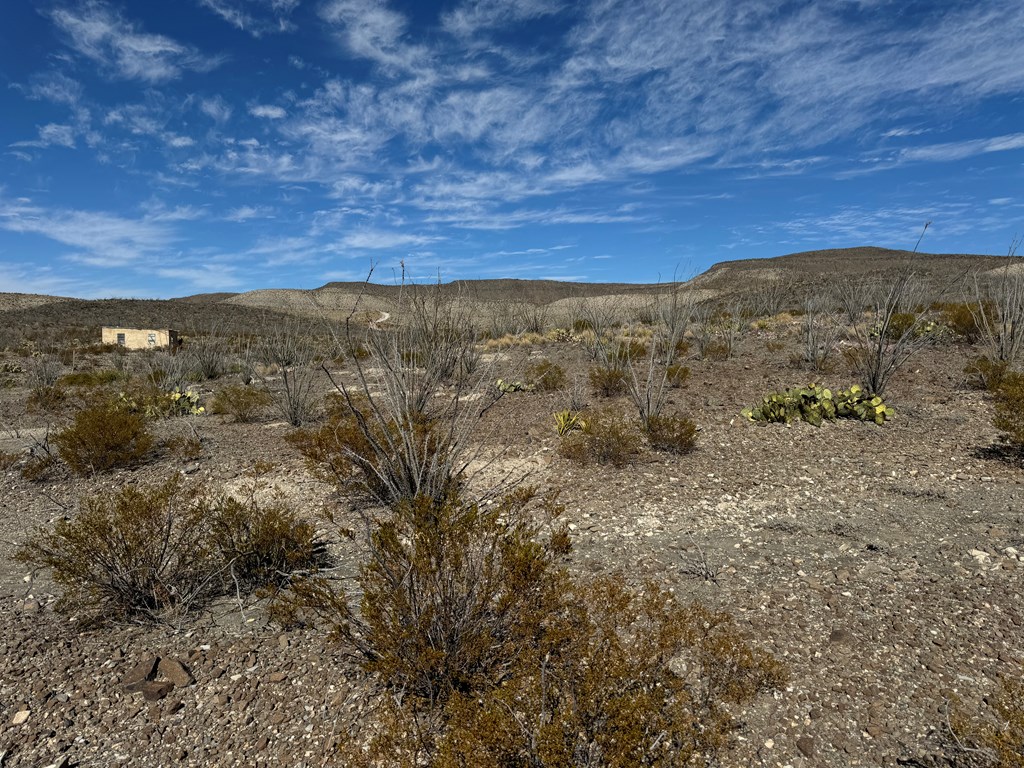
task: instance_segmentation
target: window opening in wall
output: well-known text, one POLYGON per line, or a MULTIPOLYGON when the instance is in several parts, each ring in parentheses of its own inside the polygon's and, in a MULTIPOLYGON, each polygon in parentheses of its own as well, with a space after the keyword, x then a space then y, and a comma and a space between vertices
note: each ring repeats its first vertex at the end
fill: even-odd
POLYGON ((147 341, 149 346, 156 346, 156 333, 149 333, 147 341))
POLYGON ((126 346, 126 338, 124 333, 118 333, 116 339, 117 337, 117 344, 120 346, 126 346))

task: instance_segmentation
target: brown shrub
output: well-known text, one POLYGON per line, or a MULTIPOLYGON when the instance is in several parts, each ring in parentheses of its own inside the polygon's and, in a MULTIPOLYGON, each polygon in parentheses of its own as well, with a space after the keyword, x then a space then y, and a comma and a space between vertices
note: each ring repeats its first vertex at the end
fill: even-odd
POLYGON ((995 407, 994 426, 1004 432, 1003 438, 1011 445, 1018 448, 1024 448, 1024 374, 1013 372, 1007 372, 1002 375, 1000 383, 993 393, 995 407))
POLYGON ((430 765, 442 768, 473 766, 532 766, 536 768, 584 768, 588 766, 674 766, 717 763, 741 725, 731 712, 760 694, 785 684, 786 674, 775 658, 750 646, 725 614, 713 612, 700 605, 683 606, 655 583, 633 591, 620 576, 575 581, 559 572, 557 590, 544 590, 543 615, 530 610, 529 619, 543 618, 524 638, 507 638, 505 666, 500 673, 430 702, 408 694, 399 705, 388 696, 364 752, 366 728, 342 748, 344 757, 352 765, 430 765))
POLYGON ((1009 363, 1005 361, 992 360, 985 356, 981 356, 971 361, 964 369, 964 373, 968 376, 968 382, 977 388, 992 391, 998 390, 1009 372, 1009 363))
POLYGON ((627 389, 627 374, 624 368, 614 365, 602 365, 589 368, 588 376, 591 384, 599 395, 603 397, 613 397, 623 395, 627 389))
POLYGON ((567 379, 563 368, 557 364, 547 360, 542 360, 528 366, 525 372, 527 380, 532 383, 536 391, 557 391, 565 388, 567 379))
POLYGON ((690 377, 691 371, 687 366, 680 364, 674 364, 668 366, 666 370, 666 381, 674 388, 682 387, 690 377))
POLYGON ((19 562, 52 568, 54 581, 63 588, 62 604, 92 607, 112 619, 161 618, 190 607, 212 593, 213 554, 207 542, 207 520, 176 477, 156 486, 127 486, 113 493, 84 498, 77 516, 58 520, 52 531, 41 530, 15 554, 19 562))
POLYGON ((103 400, 87 406, 77 412, 71 425, 56 434, 53 440, 60 456, 76 474, 87 475, 140 464, 154 443, 142 416, 131 412, 112 401, 103 400))
POLYGON ((562 439, 559 450, 563 457, 582 463, 611 464, 618 467, 625 466, 633 462, 639 450, 640 442, 639 435, 633 425, 624 418, 606 411, 584 415, 584 428, 569 433, 562 439))
POLYGON ((273 403, 273 396, 263 388, 238 384, 233 384, 224 387, 214 396, 210 409, 212 413, 225 414, 231 415, 237 423, 249 423, 256 420, 260 413, 273 403))
POLYGON ((648 439, 652 447, 662 451, 679 454, 689 453, 695 448, 698 430, 696 424, 688 418, 679 416, 671 416, 657 415, 649 417, 645 425, 648 439))
POLYGON ((265 507, 256 501, 256 483, 248 497, 212 496, 200 487, 188 489, 177 474, 162 484, 127 486, 115 491, 83 499, 76 517, 59 519, 52 530, 39 529, 14 555, 19 562, 52 569, 54 580, 63 588, 62 605, 95 609, 106 620, 161 620, 179 616, 198 607, 215 595, 282 584, 294 568, 315 568, 323 559, 311 527, 279 500, 265 507))

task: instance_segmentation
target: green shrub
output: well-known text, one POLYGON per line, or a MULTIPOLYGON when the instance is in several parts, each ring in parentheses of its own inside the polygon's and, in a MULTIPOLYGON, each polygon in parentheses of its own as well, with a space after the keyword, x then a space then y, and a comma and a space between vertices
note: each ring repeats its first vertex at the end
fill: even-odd
POLYGON ((683 387, 691 375, 691 370, 683 364, 672 364, 667 367, 666 372, 666 379, 670 386, 674 388, 683 387))
POLYGON ((71 372, 60 377, 58 384, 69 386, 85 388, 95 388, 114 383, 124 378, 123 372, 112 369, 93 369, 71 372))
POLYGON ((625 419, 609 412, 599 412, 587 415, 581 430, 572 432, 562 439, 559 449, 563 457, 582 463, 610 464, 621 467, 632 463, 639 451, 640 437, 634 425, 625 419))
POLYGON ((972 344, 981 340, 984 333, 983 323, 981 321, 984 312, 988 317, 993 317, 995 309, 987 299, 984 305, 980 302, 964 302, 940 304, 936 308, 940 310, 943 324, 947 327, 957 336, 972 344))
POLYGON ((237 423, 248 423, 254 421, 262 411, 273 403, 273 396, 262 388, 237 384, 233 384, 224 387, 215 396, 211 404, 211 413, 231 415, 237 423))
POLYGON ((615 363, 623 365, 629 364, 632 361, 640 361, 646 358, 648 354, 648 345, 642 341, 637 339, 622 339, 614 346, 613 357, 615 363))
POLYGON ((14 555, 19 562, 52 569, 55 582, 63 588, 62 605, 88 608, 111 620, 160 620, 179 616, 202 605, 219 594, 237 594, 237 590, 280 586, 292 570, 314 568, 322 562, 322 550, 315 540, 312 527, 301 520, 278 498, 265 507, 256 501, 257 482, 246 497, 212 496, 200 487, 189 489, 177 474, 161 484, 133 485, 83 499, 76 517, 59 519, 52 530, 40 529, 14 555))
POLYGON ((18 562, 51 568, 55 582, 63 588, 62 605, 94 608, 112 620, 164 617, 187 609, 213 593, 214 553, 209 545, 208 520, 176 476, 156 486, 127 486, 113 493, 84 498, 77 516, 58 520, 52 531, 41 530, 15 554, 18 562))
POLYGON ((87 406, 76 413, 72 423, 53 437, 53 441, 61 458, 76 474, 87 475, 140 464, 153 445, 153 440, 141 415, 131 412, 113 401, 103 400, 87 406))
POLYGON ((366 397, 332 397, 327 399, 327 421, 316 429, 298 430, 287 438, 305 457, 309 466, 342 487, 353 488, 387 505, 425 495, 438 500, 451 496, 461 485, 461 465, 455 455, 458 441, 462 439, 460 421, 433 418, 421 413, 405 413, 396 408, 393 415, 375 409, 366 397))
POLYGON ((646 424, 646 432, 650 445, 655 449, 672 453, 683 454, 691 452, 695 447, 697 439, 698 428, 694 422, 688 418, 679 416, 673 416, 655 415, 648 418, 646 424))
POLYGON ((563 367, 548 360, 542 360, 528 366, 525 373, 528 380, 532 382, 537 391, 556 391, 566 388, 566 376, 563 367))
POLYGON ((1009 363, 1005 361, 993 360, 985 356, 981 356, 971 361, 964 369, 964 373, 968 376, 968 382, 977 388, 992 391, 998 390, 1009 372, 1009 363))
POLYGON ((590 383, 601 397, 611 397, 623 395, 627 389, 627 374, 624 368, 615 365, 592 366, 588 373, 590 383))
POLYGON ((26 401, 26 409, 31 413, 55 413, 62 410, 68 404, 68 391, 60 385, 55 385, 49 386, 39 386, 32 389, 26 401))
POLYGON ((1004 433, 1002 438, 1009 444, 1019 448, 1024 446, 1024 374, 1016 372, 1007 372, 1002 375, 1000 383, 993 392, 995 415, 993 419, 993 425, 1004 433))
POLYGON ((893 409, 885 405, 882 397, 870 395, 856 385, 847 390, 834 392, 815 383, 805 387, 791 389, 765 396, 758 405, 742 410, 742 415, 751 420, 789 424, 794 421, 802 420, 819 427, 825 420, 832 421, 838 418, 846 418, 864 421, 872 421, 880 425, 894 416, 893 409))

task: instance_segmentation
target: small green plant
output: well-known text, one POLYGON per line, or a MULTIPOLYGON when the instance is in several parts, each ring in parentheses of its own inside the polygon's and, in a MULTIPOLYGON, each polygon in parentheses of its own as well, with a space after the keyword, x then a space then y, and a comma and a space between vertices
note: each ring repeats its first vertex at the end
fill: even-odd
POLYGON ((53 436, 53 441, 58 453, 73 472, 79 475, 88 475, 107 471, 117 468, 133 466, 141 463, 153 445, 153 439, 142 416, 132 412, 112 400, 100 400, 76 412, 73 423, 53 436))
POLYGON ((849 390, 834 392, 815 383, 805 387, 792 389, 766 395, 758 405, 743 410, 742 415, 751 420, 789 424, 794 421, 802 420, 819 427, 824 421, 833 421, 840 417, 864 421, 872 421, 880 425, 894 416, 893 409, 885 405, 881 397, 868 394, 855 384, 849 390))
POLYGON ((249 423, 253 421, 267 408, 273 403, 273 396, 263 388, 249 385, 233 384, 224 387, 215 395, 210 408, 212 413, 231 415, 237 423, 249 423))
POLYGON ((594 366, 589 369, 588 376, 591 384, 600 397, 613 397, 623 395, 627 390, 627 372, 621 367, 614 364, 594 366))
POLYGON ((565 388, 567 379, 564 369, 560 366, 548 360, 542 360, 528 366, 526 370, 526 377, 532 383, 537 391, 557 391, 565 388))
POLYGON ((123 392, 119 394, 119 400, 123 408, 130 412, 144 415, 149 418, 167 418, 190 415, 202 415, 206 408, 200 405, 200 395, 192 389, 183 390, 178 387, 165 391, 150 385, 130 394, 123 392))
POLYGON ((499 378, 496 382, 497 389, 502 393, 526 392, 534 390, 534 385, 519 381, 509 381, 499 378))
POLYGON ((556 425, 557 434, 561 437, 564 437, 572 431, 584 429, 586 423, 579 411, 564 410, 553 414, 556 425))
POLYGON ((691 452, 696 446, 698 430, 696 425, 691 419, 679 416, 653 415, 646 420, 646 432, 649 443, 655 449, 671 453, 684 454, 691 452))
POLYGON ((563 457, 582 463, 609 464, 619 467, 628 465, 634 461, 640 449, 640 437, 634 425, 624 418, 607 411, 587 415, 582 429, 572 432, 562 439, 559 450, 563 457))

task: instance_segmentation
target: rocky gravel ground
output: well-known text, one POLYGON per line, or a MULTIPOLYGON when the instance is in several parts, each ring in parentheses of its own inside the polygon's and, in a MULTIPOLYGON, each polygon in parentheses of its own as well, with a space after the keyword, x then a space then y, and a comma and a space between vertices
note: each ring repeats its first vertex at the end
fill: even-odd
MULTIPOLYGON (((527 475, 527 483, 559 488, 575 543, 566 565, 579 573, 623 571, 632 579, 656 578, 685 600, 699 599, 732 613, 756 644, 774 652, 790 669, 787 689, 757 700, 743 716, 745 727, 725 764, 773 766, 940 765, 951 747, 946 722, 951 707, 978 714, 999 680, 1024 670, 1024 470, 1019 457, 998 449, 988 396, 965 387, 961 371, 972 350, 950 344, 922 354, 897 376, 887 396, 898 416, 884 427, 854 423, 782 426, 749 424, 738 412, 767 392, 807 382, 810 376, 751 336, 733 361, 688 363, 694 371, 669 408, 691 413, 702 428, 696 452, 679 458, 646 451, 634 466, 619 469, 574 464, 559 456, 550 413, 566 406, 564 393, 510 393, 488 411, 482 431, 502 445, 499 469, 527 475)), ((256 605, 224 604, 180 626, 97 628, 76 612, 53 611, 53 588, 44 573, 30 577, 9 557, 29 529, 72 511, 79 495, 178 471, 216 487, 234 488, 257 459, 274 462, 270 478, 312 520, 329 508, 347 509, 330 487, 313 478, 283 437, 291 428, 271 421, 246 426, 210 415, 193 421, 204 442, 201 456, 186 459, 163 454, 142 469, 82 481, 61 473, 30 483, 12 466, 0 483, 0 765, 252 765, 315 766, 337 764, 334 746, 367 703, 362 672, 315 631, 284 632, 268 624, 256 605)), ((553 343, 533 351, 580 373, 587 363, 577 347, 553 343)), ((46 426, 19 405, 26 393, 14 387, 0 396, 23 430, 46 426)), ((847 386, 849 374, 840 370, 823 378, 830 386, 847 386)), ((346 567, 354 567, 354 551, 336 550, 346 567)))

